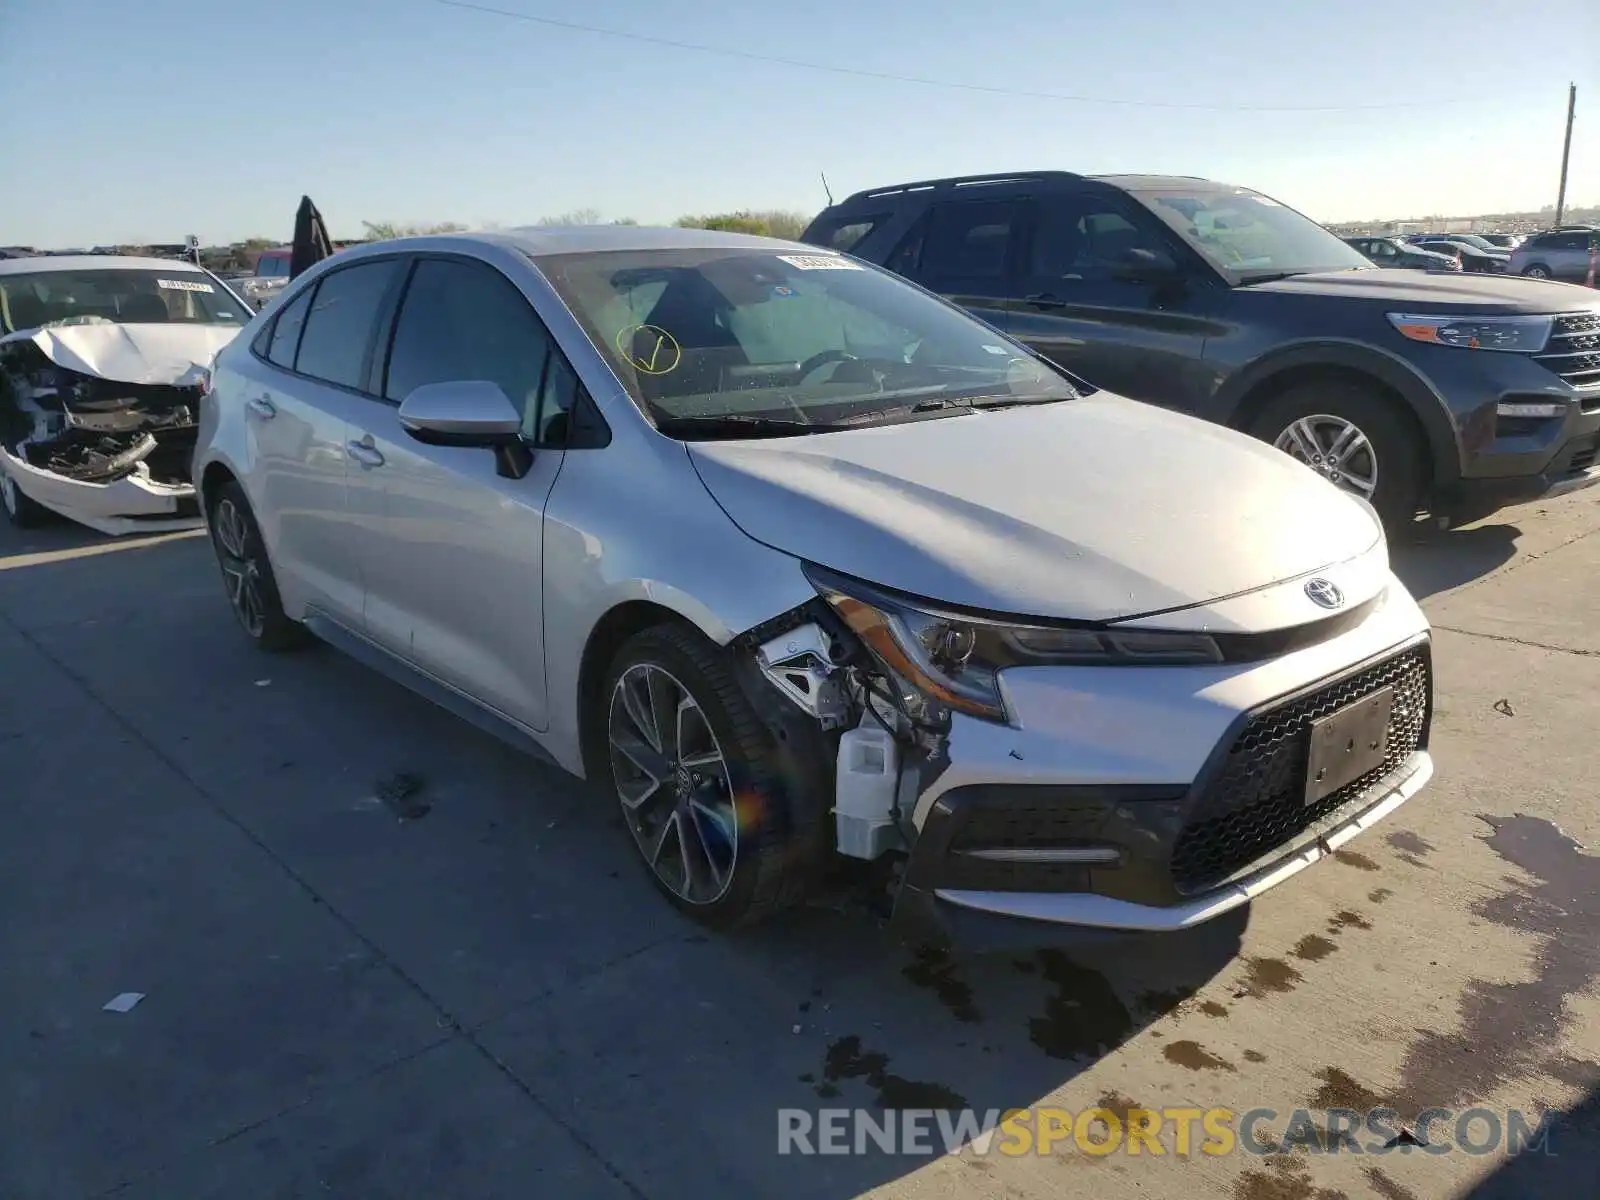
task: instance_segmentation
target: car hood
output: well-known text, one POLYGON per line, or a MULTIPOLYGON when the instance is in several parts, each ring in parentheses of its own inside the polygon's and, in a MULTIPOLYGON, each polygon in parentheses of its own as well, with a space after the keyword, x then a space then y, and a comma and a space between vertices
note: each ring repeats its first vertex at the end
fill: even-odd
POLYGON ((1270 293, 1286 297, 1299 295, 1363 299, 1389 306, 1412 306, 1412 311, 1452 313, 1546 313, 1568 311, 1576 307, 1571 287, 1546 281, 1493 274, 1426 274, 1400 269, 1376 268, 1372 269, 1313 273, 1263 283, 1242 285, 1238 291, 1270 293))
POLYGON ((785 439, 689 443, 688 452, 708 490, 743 532, 767 545, 863 580, 949 605, 1015 615, 1107 621, 1185 608, 1258 589, 1363 555, 1383 536, 1370 511, 1282 453, 1232 430, 1103 393, 1080 400, 785 439))
POLYGON ((175 324, 94 324, 59 326, 20 331, 0 338, 0 343, 30 340, 56 365, 78 373, 121 383, 188 386, 198 382, 218 351, 234 339, 243 326, 175 324))

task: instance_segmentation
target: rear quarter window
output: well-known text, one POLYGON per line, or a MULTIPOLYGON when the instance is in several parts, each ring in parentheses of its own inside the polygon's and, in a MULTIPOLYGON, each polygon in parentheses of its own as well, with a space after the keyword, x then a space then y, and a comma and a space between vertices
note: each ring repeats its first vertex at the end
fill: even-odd
POLYGON ((808 233, 806 242, 848 254, 887 219, 886 213, 875 215, 826 218, 818 221, 808 233))

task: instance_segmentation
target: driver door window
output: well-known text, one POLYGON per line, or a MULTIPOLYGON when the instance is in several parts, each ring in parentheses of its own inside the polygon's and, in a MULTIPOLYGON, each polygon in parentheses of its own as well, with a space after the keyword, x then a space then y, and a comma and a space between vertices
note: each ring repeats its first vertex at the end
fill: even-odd
POLYGON ((556 414, 540 415, 541 393, 557 398, 571 389, 544 388, 546 369, 553 354, 560 358, 545 327, 521 292, 488 264, 444 259, 420 260, 409 283, 397 321, 384 384, 384 397, 397 403, 423 384, 485 380, 497 383, 523 416, 524 432, 533 437, 549 427, 556 414))
POLYGON ((1027 278, 1028 292, 1058 293, 1065 286, 1087 283, 1105 283, 1115 280, 1117 269, 1131 250, 1144 249, 1165 253, 1161 240, 1137 226, 1128 216, 1101 201, 1070 197, 1041 202, 1028 258, 1027 278))

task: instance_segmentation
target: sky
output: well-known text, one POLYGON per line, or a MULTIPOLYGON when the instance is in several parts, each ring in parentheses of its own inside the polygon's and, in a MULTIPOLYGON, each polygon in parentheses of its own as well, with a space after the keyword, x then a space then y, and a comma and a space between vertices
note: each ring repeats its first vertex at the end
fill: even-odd
POLYGON ((1600 4, 1593 0, 1462 0, 1414 7, 1372 0, 1009 0, 1006 4, 854 0, 732 5, 701 0, 482 0, 485 6, 553 25, 435 0, 138 0, 0 0, 0 243, 56 247, 200 238, 204 244, 289 235, 300 195, 310 194, 337 237, 360 237, 364 222, 522 225, 581 207, 650 225, 688 214, 771 207, 814 212, 826 202, 820 172, 838 197, 860 188, 946 175, 1029 169, 1198 175, 1253 187, 1324 221, 1534 209, 1556 201, 1568 81, 1579 87, 1567 202, 1600 204, 1600 4))

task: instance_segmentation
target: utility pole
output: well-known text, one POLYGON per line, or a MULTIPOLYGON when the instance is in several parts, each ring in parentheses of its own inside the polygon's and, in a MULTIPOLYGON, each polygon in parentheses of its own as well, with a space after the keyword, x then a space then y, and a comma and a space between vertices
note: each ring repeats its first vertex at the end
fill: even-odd
POLYGON ((1569 83, 1569 99, 1557 202, 1555 210, 1555 225, 1560 226, 1563 219, 1572 134, 1575 113, 1576 83, 1569 83))

